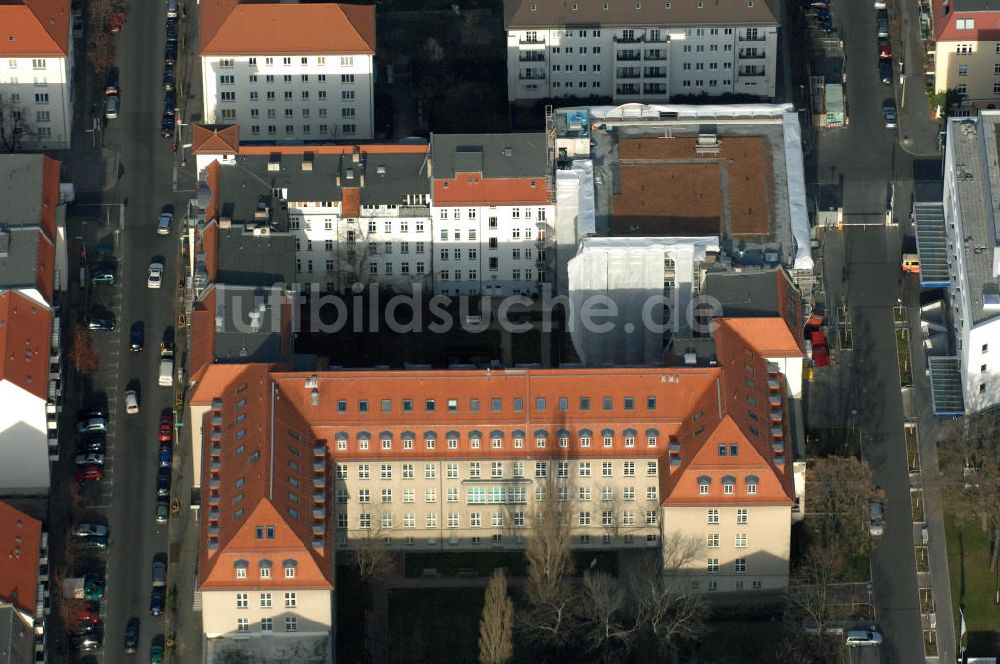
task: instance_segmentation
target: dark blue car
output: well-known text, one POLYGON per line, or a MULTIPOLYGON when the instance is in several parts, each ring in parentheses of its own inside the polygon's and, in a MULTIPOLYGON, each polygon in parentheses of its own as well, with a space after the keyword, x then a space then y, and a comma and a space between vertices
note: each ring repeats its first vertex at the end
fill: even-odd
POLYGON ((172 461, 172 449, 168 446, 160 446, 159 451, 159 468, 167 468, 171 467, 172 461))

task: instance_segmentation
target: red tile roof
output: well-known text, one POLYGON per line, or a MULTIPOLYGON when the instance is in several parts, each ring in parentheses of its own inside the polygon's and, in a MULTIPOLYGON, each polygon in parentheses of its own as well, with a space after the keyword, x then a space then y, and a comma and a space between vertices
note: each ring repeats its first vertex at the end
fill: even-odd
POLYGON ((454 179, 433 179, 433 199, 436 206, 455 205, 543 205, 551 203, 551 196, 544 178, 485 178, 479 173, 457 173, 454 179))
POLYGON ((1000 9, 989 11, 974 11, 962 10, 962 2, 939 0, 932 0, 933 23, 936 41, 941 42, 955 42, 1000 41, 1000 9), (958 30, 957 25, 957 19, 973 19, 974 29, 968 29, 958 30))
POLYGON ((216 329, 214 321, 215 315, 217 290, 213 284, 208 290, 203 298, 194 305, 192 327, 192 342, 190 351, 189 370, 192 378, 199 376, 199 372, 208 365, 214 362, 215 334, 216 329))
POLYGON ((194 124, 192 132, 192 154, 239 154, 239 125, 202 125, 194 124))
POLYGON ((375 5, 367 5, 259 3, 243 4, 233 0, 205 0, 201 3, 200 18, 200 55, 317 54, 375 54, 375 5))
POLYGON ((16 291, 7 291, 0 294, 0 380, 7 380, 40 399, 46 398, 47 394, 52 322, 51 311, 16 291))
POLYGON ((10 58, 39 56, 44 57, 64 57, 68 55, 70 42, 70 0, 5 0, 0 6, 0 57, 10 58))
POLYGON ((749 346, 753 348, 766 357, 784 357, 801 356, 803 352, 801 335, 793 334, 786 322, 781 318, 725 318, 717 319, 717 323, 730 329, 736 334, 749 346))
POLYGON ((341 189, 342 207, 341 217, 346 218, 355 218, 360 216, 361 204, 361 189, 357 187, 345 187, 341 189))
POLYGON ((41 522, 17 510, 5 502, 0 501, 0 600, 11 604, 34 617, 37 606, 38 578, 42 528, 41 522))
POLYGON ((53 303, 55 271, 55 243, 47 237, 43 231, 39 229, 39 237, 36 261, 36 286, 47 304, 53 303))
POLYGON ((56 211, 59 205, 59 191, 61 167, 61 162, 44 155, 43 160, 43 171, 41 213, 40 226, 49 240, 55 242, 57 233, 56 222, 56 211))

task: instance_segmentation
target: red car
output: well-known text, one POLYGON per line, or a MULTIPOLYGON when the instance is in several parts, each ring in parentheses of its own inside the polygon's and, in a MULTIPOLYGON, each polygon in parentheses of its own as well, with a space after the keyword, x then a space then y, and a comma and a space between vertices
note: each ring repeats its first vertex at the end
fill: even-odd
POLYGON ((85 602, 77 613, 77 620, 80 625, 98 625, 100 622, 100 610, 99 605, 95 602, 85 602))
POLYGON ((98 465, 91 465, 77 468, 75 478, 77 482, 98 481, 103 480, 103 471, 98 465))
POLYGON ((879 55, 880 59, 891 59, 892 55, 891 44, 889 40, 885 38, 880 38, 878 41, 878 45, 879 55))
POLYGON ((161 417, 159 432, 159 442, 168 444, 172 442, 172 437, 173 429, 172 418, 168 416, 161 417))

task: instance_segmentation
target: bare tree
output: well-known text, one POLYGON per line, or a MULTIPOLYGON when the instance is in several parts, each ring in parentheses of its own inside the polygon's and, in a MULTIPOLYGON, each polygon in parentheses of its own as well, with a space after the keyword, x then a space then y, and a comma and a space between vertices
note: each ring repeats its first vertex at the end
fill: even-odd
POLYGON ((787 595, 789 611, 794 619, 803 619, 816 629, 819 638, 823 639, 833 604, 832 585, 839 576, 844 564, 844 558, 840 551, 817 542, 811 545, 798 569, 791 579, 787 595))
POLYGON ((369 527, 361 527, 356 531, 358 535, 352 542, 352 559, 363 582, 368 582, 387 573, 392 568, 393 562, 392 554, 386 547, 384 540, 386 536, 383 520, 388 513, 379 505, 375 505, 371 511, 367 513, 369 527))
MULTIPOLYGON (((33 140, 35 133, 28 121, 23 107, 12 101, 0 100, 0 153, 15 153, 25 148, 33 140)), ((11 96, 6 94, 5 99, 11 96)))
POLYGON ((484 664, 504 664, 513 658, 513 623, 514 613, 513 604, 507 592, 507 583, 504 571, 497 569, 487 585, 480 625, 479 650, 479 663, 484 664))
POLYGON ((88 328, 82 324, 78 324, 74 329, 73 337, 70 352, 70 359, 76 371, 82 375, 88 375, 94 372, 97 368, 99 364, 99 357, 88 328))
POLYGON ((954 433, 943 440, 940 446, 944 487, 944 491, 969 514, 981 520, 983 530, 987 532, 992 542, 990 561, 990 569, 996 569, 1000 547, 1000 450, 996 443, 1000 431, 999 412, 990 411, 968 418, 964 431, 954 433))
POLYGON ((525 554, 528 564, 528 578, 526 592, 528 603, 527 611, 521 616, 524 631, 531 641, 544 646, 563 646, 570 639, 574 625, 573 612, 575 607, 576 595, 572 577, 574 567, 570 545, 572 528, 570 520, 572 509, 567 483, 557 481, 550 476, 539 487, 543 493, 537 512, 532 516, 525 554))
POLYGON ((695 640, 703 632, 707 608, 700 594, 693 592, 689 576, 691 563, 700 556, 704 545, 699 539, 678 532, 665 536, 661 556, 633 575, 629 581, 630 594, 634 597, 637 605, 638 620, 664 656, 674 656, 681 642, 695 640))
POLYGON ((606 662, 615 662, 624 660, 632 646, 637 632, 641 627, 640 617, 625 587, 621 582, 605 572, 588 571, 584 573, 581 586, 579 615, 581 623, 581 636, 590 651, 606 662))
POLYGON ((818 527, 818 532, 824 545, 828 547, 838 547, 848 555, 863 551, 867 539, 866 517, 870 501, 883 499, 884 495, 874 483, 871 469, 868 462, 852 457, 827 456, 813 460, 808 468, 809 508, 811 519, 818 527))

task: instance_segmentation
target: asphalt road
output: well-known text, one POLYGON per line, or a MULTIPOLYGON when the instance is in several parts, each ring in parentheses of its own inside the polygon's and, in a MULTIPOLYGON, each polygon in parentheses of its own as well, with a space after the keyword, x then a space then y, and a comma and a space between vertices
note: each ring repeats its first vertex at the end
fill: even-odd
MULTIPOLYGON (((906 664, 923 660, 911 522, 910 497, 902 425, 903 419, 892 315, 898 292, 900 238, 906 231, 913 191, 923 199, 940 184, 933 181, 941 172, 931 161, 915 160, 900 147, 898 131, 885 128, 881 108, 899 96, 898 67, 894 67, 894 85, 883 84, 878 74, 874 7, 869 2, 851 11, 835 11, 835 20, 841 25, 845 44, 850 125, 821 134, 807 164, 807 180, 838 192, 844 212, 844 260, 848 267, 846 283, 841 284, 841 263, 832 256, 824 262, 828 284, 844 289, 852 312, 855 350, 847 362, 857 392, 843 403, 858 411, 856 423, 862 434, 863 454, 872 466, 876 482, 887 495, 885 534, 873 546, 872 573, 877 624, 885 639, 880 649, 858 649, 856 661, 873 661, 876 656, 884 662, 906 664), (897 228, 883 226, 886 211, 893 203, 897 228)), ((847 411, 841 421, 848 425, 852 416, 847 411)))
MULTIPOLYGON (((84 487, 83 498, 89 510, 103 513, 112 535, 106 558, 106 595, 102 608, 105 624, 104 646, 96 654, 99 662, 131 662, 147 660, 152 639, 163 638, 163 618, 150 617, 151 566, 155 555, 166 555, 167 526, 154 523, 159 417, 173 406, 173 389, 158 386, 160 339, 173 331, 181 217, 186 194, 173 192, 171 142, 158 134, 163 104, 162 87, 165 7, 164 3, 130 3, 127 25, 117 40, 121 110, 118 119, 108 121, 103 136, 104 147, 117 155, 119 179, 116 186, 99 195, 86 197, 73 210, 70 233, 88 243, 88 256, 93 256, 95 242, 116 237, 120 259, 118 285, 91 287, 81 299, 92 308, 112 311, 119 325, 115 333, 94 333, 101 358, 101 368, 86 390, 85 401, 107 402, 113 424, 109 439, 108 477, 99 485, 84 487), (139 654, 126 656, 123 647, 125 624, 133 615, 141 619, 139 654), (161 290, 146 289, 147 268, 153 257, 164 257, 166 269, 161 290), (137 319, 146 322, 145 350, 138 353, 129 352, 129 328, 137 319), (174 206, 176 215, 170 236, 156 234, 156 218, 164 206, 174 206), (124 413, 124 390, 132 383, 139 385, 141 411, 133 416, 124 413), (79 219, 91 218, 84 226, 79 219)), ((97 85, 78 91, 78 103, 89 105, 97 85)), ((78 142, 75 149, 85 151, 92 147, 78 142)))

